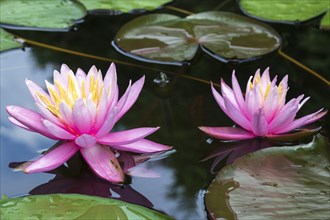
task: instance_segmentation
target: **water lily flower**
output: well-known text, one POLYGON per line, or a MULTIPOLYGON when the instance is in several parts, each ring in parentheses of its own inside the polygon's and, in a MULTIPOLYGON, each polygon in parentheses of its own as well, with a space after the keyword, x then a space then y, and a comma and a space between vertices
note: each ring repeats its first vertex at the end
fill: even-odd
POLYGON ((243 95, 240 87, 235 75, 235 71, 233 71, 232 78, 232 89, 221 78, 221 96, 211 84, 211 90, 216 101, 220 107, 239 127, 199 127, 202 131, 215 138, 227 140, 236 140, 251 139, 257 137, 275 138, 285 135, 293 130, 316 121, 325 115, 328 112, 322 109, 295 120, 296 115, 299 110, 310 97, 304 98, 304 94, 292 99, 286 103, 286 96, 288 89, 288 78, 287 74, 277 86, 276 84, 277 76, 271 82, 269 74, 269 68, 266 68, 261 77, 259 68, 253 77, 251 76, 247 83, 245 97, 243 95))
POLYGON ((16 106, 7 106, 6 108, 11 122, 27 130, 36 132, 55 140, 61 140, 61 144, 51 149, 47 153, 23 168, 23 172, 30 173, 48 171, 58 167, 64 163, 79 150, 84 159, 93 171, 100 177, 114 183, 119 183, 124 181, 124 173, 118 162, 116 152, 125 151, 137 153, 151 153, 169 150, 171 147, 150 141, 144 138, 159 129, 159 127, 144 127, 121 131, 112 131, 115 124, 131 107, 137 99, 144 84, 144 76, 134 83, 130 82, 125 92, 119 100, 116 69, 114 64, 111 64, 103 80, 102 73, 93 65, 87 75, 83 70, 78 69, 75 75, 67 65, 62 64, 60 72, 54 70, 54 85, 46 81, 48 93, 32 81, 26 79, 26 83, 35 101, 40 113, 24 108, 16 106))

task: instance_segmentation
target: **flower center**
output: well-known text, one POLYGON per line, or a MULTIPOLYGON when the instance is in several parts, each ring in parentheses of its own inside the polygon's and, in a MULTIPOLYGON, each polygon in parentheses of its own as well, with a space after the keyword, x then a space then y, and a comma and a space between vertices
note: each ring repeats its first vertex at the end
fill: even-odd
POLYGON ((103 92, 103 80, 98 78, 96 80, 93 74, 88 80, 82 79, 79 83, 73 74, 67 74, 68 78, 67 81, 67 85, 62 85, 59 81, 55 80, 53 85, 47 82, 47 87, 50 97, 47 96, 41 93, 37 93, 37 95, 50 112, 51 112, 57 117, 61 117, 59 106, 61 103, 65 103, 68 107, 72 109, 75 103, 79 99, 83 99, 86 105, 87 100, 92 100, 97 108, 103 92))

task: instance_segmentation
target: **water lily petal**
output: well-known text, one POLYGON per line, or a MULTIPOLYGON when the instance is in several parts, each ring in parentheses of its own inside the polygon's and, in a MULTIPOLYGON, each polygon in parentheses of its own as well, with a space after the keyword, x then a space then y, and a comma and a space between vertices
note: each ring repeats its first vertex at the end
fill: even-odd
POLYGON ((33 131, 32 132, 34 131, 32 130, 21 123, 14 118, 9 116, 8 118, 10 122, 20 127, 29 131, 33 131))
POLYGON ((53 135, 52 134, 52 133, 47 130, 41 121, 43 119, 42 115, 38 113, 31 110, 27 109, 17 106, 7 106, 6 109, 9 115, 28 128, 33 131, 41 134, 52 139, 53 139, 57 140, 58 138, 53 135))
POLYGON ((72 140, 76 137, 73 134, 66 130, 58 126, 50 121, 46 119, 42 119, 42 123, 45 127, 50 132, 57 138, 61 140, 72 140))
POLYGON ((238 109, 239 108, 237 103, 236 100, 233 90, 225 83, 223 79, 221 79, 221 92, 223 97, 226 96, 228 100, 229 101, 230 101, 233 106, 238 109))
POLYGON ((293 121, 293 122, 277 131, 276 134, 285 133, 295 129, 311 123, 316 121, 323 117, 323 116, 327 114, 327 111, 323 111, 323 109, 321 109, 316 112, 312 113, 300 118, 293 121))
POLYGON ((60 121, 58 117, 57 117, 53 114, 43 105, 39 103, 36 103, 37 106, 45 119, 46 119, 61 127, 63 127, 63 125, 61 121, 60 121))
POLYGON ((252 117, 251 124, 252 122, 252 124, 251 128, 254 134, 256 134, 256 136, 263 136, 267 134, 268 132, 268 124, 266 120, 264 112, 262 108, 260 108, 252 117))
POLYGON ((199 129, 211 136, 219 139, 228 140, 240 140, 251 139, 255 137, 255 135, 251 132, 249 132, 243 129, 235 127, 208 127, 200 126, 199 129))
POLYGON ((106 74, 104 78, 104 90, 108 98, 109 102, 111 102, 117 86, 117 77, 116 68, 114 63, 111 63, 110 67, 108 69, 106 74))
POLYGON ((245 95, 245 101, 246 107, 245 105, 246 111, 246 115, 249 120, 251 120, 252 116, 257 112, 258 112, 261 107, 261 99, 260 101, 261 94, 260 96, 258 89, 260 89, 256 86, 254 86, 254 87, 250 92, 245 95))
POLYGON ((64 163, 72 156, 78 151, 79 147, 72 141, 63 144, 50 151, 37 160, 33 162, 28 166, 24 169, 24 172, 29 173, 34 173, 38 172, 49 171, 58 167, 64 163))
POLYGON ((75 124, 73 120, 72 114, 72 110, 71 109, 65 102, 61 102, 59 106, 60 115, 63 120, 67 125, 68 126, 74 130, 76 130, 77 129, 75 124))
POLYGON ((94 146, 97 142, 97 139, 96 138, 92 136, 87 134, 84 134, 80 136, 75 139, 75 143, 79 146, 85 148, 94 146))
POLYGON ((235 75, 235 71, 233 71, 232 78, 232 82, 233 92, 238 106, 240 111, 243 113, 241 114, 245 114, 245 101, 239 84, 235 75))
POLYGON ((84 102, 84 100, 80 99, 75 102, 75 103, 72 110, 72 114, 73 120, 78 130, 81 134, 88 133, 91 131, 93 125, 93 121, 92 116, 90 111, 86 106, 84 102))
POLYGON ((151 153, 155 152, 166 151, 172 148, 172 147, 157 143, 149 140, 143 139, 142 139, 135 142, 129 144, 117 145, 111 145, 111 147, 117 150, 123 151, 127 151, 137 153, 151 153))
POLYGON ((269 124, 269 133, 277 133, 277 131, 283 127, 284 127, 293 121, 295 117, 298 110, 300 110, 298 108, 299 98, 300 100, 302 97, 301 95, 300 98, 299 97, 296 99, 291 99, 281 110, 274 118, 269 124))
POLYGON ((227 111, 226 114, 236 123, 245 129, 250 131, 251 130, 251 126, 250 123, 247 118, 243 115, 242 114, 238 109, 234 107, 228 99, 224 96, 224 100, 227 111))
MULTIPOLYGON (((124 105, 121 109, 117 109, 119 110, 118 114, 116 118, 116 121, 118 121, 132 106, 136 101, 141 91, 144 84, 145 78, 145 76, 142 77, 132 85, 130 90, 126 101, 124 105)), ((119 100, 118 104, 120 102, 119 100)))
POLYGON ((103 137, 110 132, 114 125, 116 121, 115 122, 116 112, 117 114, 116 109, 114 109, 108 114, 104 122, 95 135, 95 137, 99 138, 103 137))
POLYGON ((103 137, 98 140, 99 143, 112 146, 124 145, 132 143, 142 139, 147 136, 153 133, 159 129, 159 127, 147 127, 143 128, 138 128, 127 130, 116 132, 112 132, 103 137))
POLYGON ((32 96, 37 103, 39 102, 39 98, 38 98, 37 94, 41 94, 48 98, 49 99, 50 99, 49 95, 40 87, 32 81, 26 79, 25 82, 32 96))
POLYGON ((96 144, 95 146, 87 148, 81 148, 80 152, 93 171, 95 172, 95 174, 104 179, 108 181, 116 183, 120 183, 124 181, 124 174, 117 160, 117 159, 112 151, 109 147, 96 144))
POLYGON ((276 87, 271 87, 271 88, 268 95, 265 100, 263 105, 264 109, 265 116, 268 123, 273 120, 273 119, 275 115, 277 110, 278 98, 278 91, 276 87))
POLYGON ((214 97, 216 101, 220 107, 225 113, 227 112, 224 101, 223 97, 219 94, 215 88, 214 87, 212 82, 211 85, 211 89, 214 97))

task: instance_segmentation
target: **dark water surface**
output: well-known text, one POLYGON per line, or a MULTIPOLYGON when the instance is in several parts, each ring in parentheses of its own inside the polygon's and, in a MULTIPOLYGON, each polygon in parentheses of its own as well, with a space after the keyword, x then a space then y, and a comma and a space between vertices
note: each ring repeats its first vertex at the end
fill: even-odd
MULTIPOLYGON (((34 46, 23 50, 18 49, 1 53, 1 159, 1 193, 13 197, 30 193, 39 194, 65 191, 99 195, 109 197, 111 192, 113 198, 123 197, 122 199, 152 207, 178 219, 206 219, 203 201, 203 191, 214 177, 210 172, 211 161, 199 162, 202 158, 213 150, 216 146, 207 142, 208 137, 198 130, 198 125, 219 126, 232 126, 231 122, 217 105, 211 93, 209 84, 181 77, 180 73, 219 83, 221 76, 229 84, 232 70, 236 68, 236 75, 243 89, 248 78, 259 68, 263 69, 269 66, 271 77, 278 75, 280 80, 285 74, 289 74, 289 87, 288 98, 296 97, 303 93, 311 98, 299 112, 299 116, 313 112, 323 107, 329 109, 330 105, 329 96, 330 89, 325 83, 285 59, 276 52, 264 58, 252 62, 240 64, 222 63, 201 52, 193 61, 191 65, 181 67, 143 63, 130 59, 115 51, 111 45, 112 39, 121 25, 139 15, 126 14, 115 16, 88 16, 85 21, 77 26, 77 30, 69 32, 10 31, 22 37, 68 49, 146 66, 146 68, 138 68, 127 65, 117 64, 118 81, 121 94, 126 89, 129 79, 136 80, 142 76, 146 75, 146 82, 138 100, 131 110, 116 124, 116 129, 126 129, 145 126, 161 126, 160 130, 153 134, 149 139, 165 144, 173 146, 175 150, 146 162, 143 166, 158 173, 162 177, 152 179, 135 177, 131 177, 131 184, 123 189, 88 176, 81 176, 63 179, 57 177, 53 174, 35 174, 27 175, 21 172, 15 172, 9 167, 9 163, 29 160, 40 155, 39 151, 50 148, 55 142, 38 134, 29 132, 12 125, 8 120, 5 105, 16 105, 32 109, 36 108, 25 84, 25 78, 30 79, 45 88, 44 80, 52 81, 52 73, 54 69, 59 70, 61 64, 65 63, 75 71, 79 67, 86 71, 93 65, 105 72, 111 63, 68 54, 34 46), (171 82, 163 87, 153 82, 161 72, 166 72, 171 82), (157 71, 149 68, 157 68, 157 71)), ((283 38, 283 51, 330 80, 330 59, 329 32, 323 32, 312 26, 295 27, 287 25, 272 25, 283 38)), ((178 1, 175 6, 196 12, 201 12, 217 8, 226 11, 239 12, 234 1, 223 5, 216 1, 207 1, 190 6, 186 1, 178 1)), ((329 113, 322 122, 323 126, 322 133, 329 138, 329 113)), ((180 14, 164 9, 158 11, 169 13, 180 14)))

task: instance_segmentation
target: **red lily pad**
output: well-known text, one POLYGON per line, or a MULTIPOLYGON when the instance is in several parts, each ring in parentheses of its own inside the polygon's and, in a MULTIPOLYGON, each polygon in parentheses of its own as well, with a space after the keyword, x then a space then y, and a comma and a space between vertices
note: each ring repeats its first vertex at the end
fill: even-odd
POLYGON ((117 50, 130 57, 144 61, 171 64, 180 64, 183 62, 190 61, 196 54, 199 47, 215 58, 226 62, 231 61, 241 62, 257 58, 275 50, 281 45, 281 38, 271 27, 246 17, 228 12, 211 11, 192 15, 184 18, 168 14, 152 14, 139 17, 129 22, 120 29, 117 34, 114 41, 114 45, 117 50))

